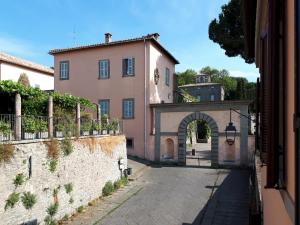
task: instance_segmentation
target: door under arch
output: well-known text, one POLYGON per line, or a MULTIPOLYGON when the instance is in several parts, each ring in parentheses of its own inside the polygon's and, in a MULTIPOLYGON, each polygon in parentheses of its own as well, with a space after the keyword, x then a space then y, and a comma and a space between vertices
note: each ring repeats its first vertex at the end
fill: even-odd
POLYGON ((214 119, 208 115, 204 113, 198 112, 194 112, 196 113, 192 113, 184 118, 181 122, 178 129, 178 160, 179 164, 184 165, 186 165, 186 145, 187 127, 189 123, 195 120, 202 120, 206 122, 209 126, 211 130, 211 166, 213 167, 217 167, 218 165, 218 138, 219 134, 218 133, 218 127, 214 119))

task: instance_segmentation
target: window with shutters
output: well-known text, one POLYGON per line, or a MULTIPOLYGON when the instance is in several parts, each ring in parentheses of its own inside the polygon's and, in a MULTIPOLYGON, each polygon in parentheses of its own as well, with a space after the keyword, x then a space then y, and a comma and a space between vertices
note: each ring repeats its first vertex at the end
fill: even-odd
POLYGON ((168 86, 170 85, 170 72, 169 68, 166 68, 165 81, 165 85, 168 86))
POLYGON ((134 99, 123 99, 123 118, 126 119, 133 119, 134 117, 134 99))
POLYGON ((135 58, 125 58, 124 60, 123 58, 122 64, 123 76, 134 76, 135 74, 135 58))
POLYGON ((110 100, 108 99, 101 99, 103 100, 99 100, 99 104, 101 109, 101 116, 105 115, 105 114, 109 116, 110 110, 110 100))
POLYGON ((60 64, 60 80, 68 80, 69 78, 69 61, 61 61, 60 64))
POLYGON ((99 63, 99 79, 108 79, 110 75, 110 62, 107 58, 106 60, 100 60, 99 63))

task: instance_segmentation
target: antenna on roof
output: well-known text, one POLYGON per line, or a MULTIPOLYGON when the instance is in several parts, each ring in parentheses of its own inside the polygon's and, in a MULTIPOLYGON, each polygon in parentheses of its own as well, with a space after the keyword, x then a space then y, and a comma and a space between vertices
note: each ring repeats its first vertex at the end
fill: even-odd
POLYGON ((73 46, 76 46, 76 34, 75 25, 73 28, 72 36, 73 46))

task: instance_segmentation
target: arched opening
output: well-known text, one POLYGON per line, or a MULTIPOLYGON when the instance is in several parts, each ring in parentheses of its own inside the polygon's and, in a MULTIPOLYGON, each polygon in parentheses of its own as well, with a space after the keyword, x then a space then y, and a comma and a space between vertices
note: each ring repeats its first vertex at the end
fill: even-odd
MULTIPOLYGON (((210 147, 211 151, 210 152, 209 158, 212 167, 218 167, 218 127, 216 123, 213 118, 204 113, 199 112, 195 112, 185 117, 181 122, 178 129, 178 162, 183 165, 187 165, 187 160, 186 156, 190 154, 192 155, 192 147, 189 154, 188 148, 194 146, 188 146, 187 138, 189 138, 188 134, 189 124, 194 124, 195 129, 198 129, 198 125, 199 123, 203 124, 207 124, 210 130, 210 140, 208 139, 207 147, 201 147, 204 151, 197 156, 200 157, 205 158, 205 148, 210 147)), ((197 143, 197 130, 194 136, 194 142, 197 143)))
POLYGON ((186 165, 191 166, 201 166, 210 167, 211 165, 211 129, 210 129, 208 124, 205 120, 199 119, 198 120, 194 120, 190 122, 187 126, 186 143, 186 165))
POLYGON ((174 142, 171 138, 167 138, 166 141, 166 147, 167 151, 166 153, 166 157, 170 159, 174 159, 174 142))

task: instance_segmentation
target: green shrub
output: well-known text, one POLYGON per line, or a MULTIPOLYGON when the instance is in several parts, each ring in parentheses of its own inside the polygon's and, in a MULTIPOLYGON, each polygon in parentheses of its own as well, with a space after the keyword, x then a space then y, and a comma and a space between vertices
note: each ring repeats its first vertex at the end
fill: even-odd
POLYGON ((68 194, 72 192, 73 190, 73 184, 71 183, 66 184, 64 185, 66 193, 68 194))
POLYGON ((35 118, 30 116, 31 117, 27 116, 23 118, 22 124, 23 128, 26 133, 35 133, 37 129, 36 128, 36 123, 35 118))
POLYGON ((23 205, 26 209, 31 209, 35 204, 37 202, 36 195, 33 194, 29 192, 25 192, 25 194, 24 192, 21 198, 23 205))
POLYGON ((45 220, 44 218, 45 225, 57 225, 57 221, 50 216, 48 216, 50 215, 46 216, 45 220))
POLYGON ((116 190, 122 187, 122 182, 119 178, 118 180, 114 182, 114 189, 116 190))
POLYGON ((14 208, 14 207, 19 201, 19 195, 21 194, 17 193, 13 192, 13 193, 9 195, 8 199, 6 201, 5 208, 4 206, 5 211, 9 208, 14 208))
POLYGON ((73 152, 73 148, 70 138, 66 138, 62 141, 61 146, 64 156, 68 156, 69 155, 73 152))
POLYGON ((52 159, 51 161, 50 159, 49 168, 50 172, 54 173, 56 171, 57 165, 57 160, 56 159, 52 159))
POLYGON ((122 178, 121 176, 121 182, 125 187, 128 183, 129 182, 127 177, 123 176, 122 178))
POLYGON ((58 203, 55 203, 51 205, 47 208, 46 212, 52 217, 57 213, 59 205, 58 203))
POLYGON ((24 177, 23 173, 19 173, 21 174, 17 174, 14 180, 14 184, 16 188, 19 186, 21 186, 25 181, 25 175, 24 177))
POLYGON ((100 131, 101 129, 101 125, 99 123, 95 122, 93 122, 92 125, 91 130, 94 131, 100 131))
POLYGON ((4 135, 9 135, 11 132, 11 127, 9 123, 4 121, 0 121, 0 133, 2 133, 4 135))
POLYGON ((119 122, 118 119, 113 119, 112 123, 111 124, 111 128, 114 132, 118 130, 119 126, 119 122))
POLYGON ((61 132, 65 130, 65 128, 63 124, 61 123, 59 123, 55 125, 55 129, 57 132, 61 132))
POLYGON ((77 212, 79 213, 83 212, 84 208, 85 207, 81 206, 77 208, 77 212))
POLYGON ((47 121, 41 120, 37 120, 36 123, 36 130, 39 132, 46 132, 48 129, 48 125, 47 121))
POLYGON ((82 112, 81 115, 81 130, 84 131, 90 131, 92 126, 91 114, 89 113, 82 112))
POLYGON ((110 181, 106 182, 106 183, 102 190, 102 194, 103 196, 107 196, 111 194, 113 191, 114 193, 114 186, 112 182, 110 181))

